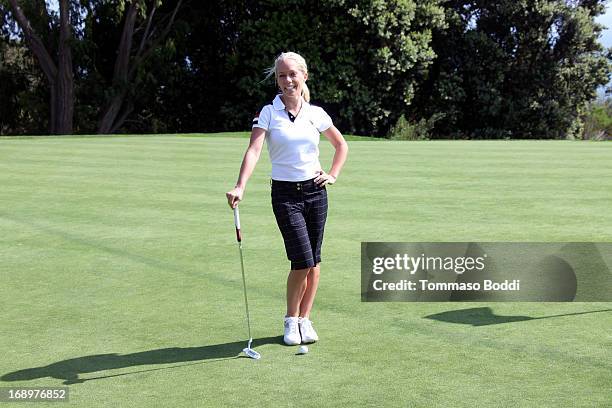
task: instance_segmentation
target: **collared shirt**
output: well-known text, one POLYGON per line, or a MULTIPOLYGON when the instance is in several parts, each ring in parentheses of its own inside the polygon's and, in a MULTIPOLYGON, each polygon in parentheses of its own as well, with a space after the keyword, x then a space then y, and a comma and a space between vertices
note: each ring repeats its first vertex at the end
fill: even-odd
POLYGON ((266 130, 266 140, 272 167, 271 179, 282 181, 302 181, 314 178, 321 169, 318 146, 320 141, 320 133, 330 128, 333 123, 328 114, 321 108, 310 104, 302 99, 302 108, 292 121, 279 95, 277 95, 271 104, 265 106, 253 121, 253 127, 258 127, 266 130))

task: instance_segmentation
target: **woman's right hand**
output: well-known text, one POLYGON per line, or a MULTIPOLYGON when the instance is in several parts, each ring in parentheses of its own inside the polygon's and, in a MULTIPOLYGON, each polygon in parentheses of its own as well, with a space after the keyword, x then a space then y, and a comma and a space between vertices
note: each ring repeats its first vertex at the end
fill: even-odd
POLYGON ((226 195, 230 208, 234 209, 242 199, 244 192, 242 188, 238 187, 234 187, 231 191, 227 192, 226 195))

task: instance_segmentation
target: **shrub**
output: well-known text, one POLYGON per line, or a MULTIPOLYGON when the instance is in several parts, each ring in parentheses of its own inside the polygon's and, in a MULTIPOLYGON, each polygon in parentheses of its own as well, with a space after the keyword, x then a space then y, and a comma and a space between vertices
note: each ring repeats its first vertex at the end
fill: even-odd
POLYGON ((587 107, 582 119, 584 124, 582 135, 582 139, 587 140, 612 140, 612 99, 607 99, 603 101, 600 100, 590 103, 587 107))

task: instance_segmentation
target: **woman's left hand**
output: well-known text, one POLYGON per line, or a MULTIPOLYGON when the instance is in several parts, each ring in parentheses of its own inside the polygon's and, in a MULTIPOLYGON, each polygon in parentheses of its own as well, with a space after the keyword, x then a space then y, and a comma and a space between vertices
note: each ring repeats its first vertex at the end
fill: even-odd
POLYGON ((326 185, 333 185, 336 181, 336 177, 332 176, 333 175, 328 174, 321 170, 322 171, 318 171, 318 175, 315 179, 314 182, 321 187, 325 186, 326 185))

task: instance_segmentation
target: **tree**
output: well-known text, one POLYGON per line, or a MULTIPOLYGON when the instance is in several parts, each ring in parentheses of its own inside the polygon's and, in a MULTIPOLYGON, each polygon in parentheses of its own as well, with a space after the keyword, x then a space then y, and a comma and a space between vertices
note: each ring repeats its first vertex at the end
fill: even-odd
MULTIPOLYGON (((49 132, 53 134, 72 134, 74 103, 73 95, 74 85, 72 67, 72 56, 70 44, 71 37, 70 12, 68 0, 59 0, 59 36, 57 44, 57 50, 55 58, 34 29, 17 0, 9 0, 13 16, 23 32, 26 42, 38 61, 47 81, 50 92, 49 105, 50 109, 49 132)), ((34 1, 35 5, 42 9, 47 10, 44 1, 34 1)), ((50 20, 48 13, 44 18, 50 20)))
POLYGON ((113 91, 103 111, 99 126, 98 133, 114 133, 119 129, 133 109, 133 101, 128 97, 134 90, 139 81, 134 81, 144 73, 139 71, 150 56, 167 37, 174 23, 177 13, 181 6, 183 0, 178 0, 170 13, 164 15, 160 18, 156 18, 157 11, 161 5, 161 1, 157 0, 150 3, 134 1, 130 3, 125 15, 121 37, 117 52, 117 58, 115 63, 112 84, 113 91), (135 33, 142 32, 138 38, 135 33), (135 41, 138 45, 134 46, 135 41))
MULTIPOLYGON (((49 133, 54 134, 68 134, 73 132, 74 116, 75 87, 93 77, 100 80, 94 54, 99 45, 88 38, 100 21, 99 14, 110 16, 116 24, 122 23, 121 35, 115 47, 114 69, 107 85, 103 81, 98 84, 108 86, 104 93, 103 102, 95 109, 101 118, 97 126, 98 133, 111 133, 119 129, 133 109, 133 99, 142 78, 147 76, 146 64, 154 53, 162 47, 171 30, 183 0, 168 1, 172 5, 159 12, 163 8, 161 0, 140 0, 113 2, 106 0, 59 0, 59 14, 49 10, 44 0, 7 0, 12 13, 2 10, 4 30, 14 22, 19 29, 9 30, 9 35, 15 36, 22 35, 44 74, 49 88, 49 133), (81 58, 73 62, 73 48, 81 58)), ((100 93, 97 86, 88 92, 100 93)))
POLYGON ((322 105, 332 114, 338 126, 346 132, 383 135, 410 103, 420 80, 435 56, 430 46, 431 30, 443 26, 443 11, 436 0, 419 1, 407 0, 333 0, 322 2, 295 0, 240 1, 224 0, 215 2, 202 2, 190 5, 192 10, 185 18, 190 29, 185 41, 190 65, 182 74, 186 84, 181 94, 188 102, 175 99, 171 106, 182 105, 185 112, 195 112, 186 120, 199 131, 236 130, 248 127, 256 110, 271 101, 276 93, 276 87, 272 78, 264 81, 264 71, 282 51, 294 51, 304 55, 309 66, 309 85, 314 103, 322 105))
POLYGON ((10 42, 5 42, 0 38, 0 134, 22 133, 41 134, 46 132, 46 122, 45 117, 47 110, 47 99, 45 95, 44 79, 39 74, 35 63, 29 55, 27 48, 10 42))
POLYGON ((581 111, 588 100, 593 99, 597 87, 608 82, 611 61, 596 39, 602 28, 593 19, 604 11, 604 1, 554 1, 508 0, 494 2, 453 0, 446 3, 447 30, 436 30, 433 37, 433 48, 438 56, 411 111, 413 117, 430 117, 438 113, 440 118, 435 125, 434 136, 440 137, 513 138, 562 138, 579 132, 581 111))
MULTIPOLYGON (((15 82, 0 86, 5 113, 26 118, 24 126, 35 132, 40 126, 40 97, 51 101, 49 128, 57 129, 57 123, 66 123, 69 91, 73 93, 74 113, 72 132, 203 132, 247 129, 254 112, 273 98, 277 91, 273 79, 264 80, 264 71, 281 51, 296 51, 305 57, 309 65, 309 83, 314 103, 324 106, 344 132, 385 136, 401 117, 405 133, 422 139, 430 130, 434 137, 530 137, 560 138, 580 131, 582 112, 597 86, 608 81, 612 51, 604 51, 596 41, 601 29, 593 19, 603 12, 604 0, 499 0, 332 0, 321 2, 298 0, 218 0, 210 2, 188 2, 184 0, 65 0, 59 12, 50 11, 43 0, 0 0, 0 5, 17 4, 23 11, 21 19, 0 6, 2 44, 0 54, 11 57, 11 62, 0 66, 0 75, 15 82), (44 77, 49 85, 48 97, 40 90, 42 74, 31 71, 32 60, 47 66, 44 77), (31 52, 24 51, 26 41, 31 52)), ((14 126, 3 120, 3 127, 14 126)))

